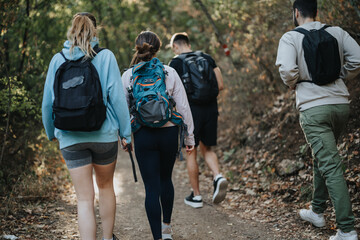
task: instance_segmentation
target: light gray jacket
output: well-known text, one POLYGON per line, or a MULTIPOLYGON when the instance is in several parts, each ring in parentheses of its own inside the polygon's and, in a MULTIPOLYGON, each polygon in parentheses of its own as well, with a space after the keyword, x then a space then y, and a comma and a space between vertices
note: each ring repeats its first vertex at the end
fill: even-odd
MULTIPOLYGON (((290 87, 296 86, 296 105, 298 110, 302 111, 316 106, 334 104, 348 104, 349 93, 346 86, 343 81, 356 77, 360 72, 360 48, 356 41, 345 31, 339 27, 329 27, 325 29, 337 39, 338 43, 342 66, 340 78, 334 82, 326 85, 320 86, 307 82, 296 84, 297 80, 312 80, 305 61, 302 43, 304 35, 294 31, 290 31, 284 34, 280 40, 277 55, 276 64, 279 68, 280 75, 284 83, 290 87)), ((298 26, 307 30, 314 29, 319 29, 325 25, 317 21, 308 23, 298 26)))

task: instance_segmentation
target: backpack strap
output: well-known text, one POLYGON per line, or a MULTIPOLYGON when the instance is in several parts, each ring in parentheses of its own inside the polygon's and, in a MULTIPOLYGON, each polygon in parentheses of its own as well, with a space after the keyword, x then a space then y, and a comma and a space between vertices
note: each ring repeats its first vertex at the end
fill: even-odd
MULTIPOLYGON (((296 28, 291 31, 293 31, 298 32, 305 35, 305 36, 311 32, 303 28, 296 28)), ((306 82, 313 83, 313 81, 309 80, 299 80, 301 81, 297 81, 296 84, 303 83, 301 82, 306 82)))
POLYGON ((296 84, 303 83, 301 82, 306 82, 313 83, 313 81, 309 80, 299 80, 301 81, 297 81, 296 84))
MULTIPOLYGON (((189 67, 187 65, 185 61, 186 61, 186 57, 189 55, 186 52, 185 54, 181 54, 176 57, 182 61, 183 75, 186 73, 187 73, 191 72, 189 71, 189 67)), ((182 79, 182 76, 179 77, 182 79)))
MULTIPOLYGON (((176 57, 176 58, 181 60, 184 65, 185 61, 185 60, 187 56, 187 54, 181 54, 176 57)), ((183 69, 184 71, 184 67, 183 65, 183 69)))
POLYGON ((134 76, 135 72, 142 68, 146 62, 142 62, 137 64, 133 66, 132 67, 132 74, 130 78, 130 82, 129 83, 131 87, 132 85, 132 89, 134 88, 137 78, 136 76, 134 79, 134 76))
POLYGON ((324 30, 329 27, 331 27, 331 25, 324 25, 323 27, 318 30, 324 30))
POLYGON ((132 74, 133 74, 140 69, 147 63, 145 62, 141 62, 133 66, 132 70, 132 74))
POLYGON ((60 53, 63 57, 65 60, 65 61, 69 61, 68 60, 65 56, 63 52, 64 51, 60 51, 60 53))
POLYGON ((203 56, 203 53, 200 51, 196 51, 193 53, 197 56, 203 56))
POLYGON ((291 31, 293 31, 298 32, 302 34, 306 35, 310 32, 309 31, 303 28, 296 28, 291 31))
MULTIPOLYGON (((186 60, 187 54, 183 54, 185 55, 181 56, 180 60, 181 58, 182 61, 183 73, 182 71, 183 75, 186 73, 190 74, 190 70, 188 65, 186 64, 186 60)), ((182 78, 184 76, 180 76, 182 80, 182 78)))
MULTIPOLYGON (((295 31, 301 33, 305 35, 307 35, 310 31, 300 27, 301 28, 296 28, 291 31, 295 31)), ((331 27, 331 25, 325 25, 318 30, 324 30, 329 27, 331 27)))
POLYGON ((96 44, 93 49, 96 53, 97 54, 103 50, 107 48, 100 48, 98 44, 96 44))
POLYGON ((186 57, 188 55, 185 54, 181 54, 176 57, 177 58, 183 61, 186 57))

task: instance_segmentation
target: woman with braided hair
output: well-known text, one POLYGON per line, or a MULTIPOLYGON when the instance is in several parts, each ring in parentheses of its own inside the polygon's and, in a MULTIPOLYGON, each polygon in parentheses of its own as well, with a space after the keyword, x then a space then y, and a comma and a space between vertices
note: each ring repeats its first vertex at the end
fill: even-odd
MULTIPOLYGON (((134 138, 135 152, 140 171, 145 187, 146 196, 145 199, 145 207, 154 240, 164 239, 172 239, 172 230, 170 225, 174 199, 174 189, 171 177, 179 145, 178 140, 179 127, 169 120, 160 127, 150 127, 143 125, 134 132, 134 138)), ((183 116, 183 121, 187 126, 187 132, 184 143, 186 147, 186 150, 189 154, 194 148, 193 123, 191 113, 187 99, 185 90, 179 77, 174 69, 166 65, 164 67, 160 62, 165 75, 166 92, 176 103, 176 111, 183 116)), ((161 42, 158 36, 154 33, 150 31, 144 31, 139 34, 135 41, 135 51, 131 64, 132 67, 123 74, 123 84, 128 102, 129 106, 132 98, 127 90, 135 84, 132 78, 133 69, 135 69, 143 63, 145 64, 151 60, 159 64, 159 59, 154 59, 161 46, 161 42)))

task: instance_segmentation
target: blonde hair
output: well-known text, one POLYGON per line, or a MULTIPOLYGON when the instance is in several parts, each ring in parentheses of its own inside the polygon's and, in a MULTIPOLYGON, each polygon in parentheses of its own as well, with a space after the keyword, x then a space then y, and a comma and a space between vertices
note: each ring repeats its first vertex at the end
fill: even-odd
POLYGON ((75 46, 79 47, 84 54, 85 58, 93 58, 96 53, 93 49, 90 43, 93 38, 97 36, 96 22, 95 18, 92 14, 88 13, 78 13, 73 16, 72 25, 67 34, 68 39, 72 45, 70 49, 70 53, 72 53, 75 46))

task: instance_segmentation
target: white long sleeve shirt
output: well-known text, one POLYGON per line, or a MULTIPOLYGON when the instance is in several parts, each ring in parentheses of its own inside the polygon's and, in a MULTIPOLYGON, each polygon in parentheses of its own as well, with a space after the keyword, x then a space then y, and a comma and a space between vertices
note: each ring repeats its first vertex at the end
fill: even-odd
MULTIPOLYGON (((340 78, 334 82, 326 85, 320 86, 313 83, 305 82, 297 84, 295 83, 299 80, 312 80, 306 64, 302 44, 304 35, 294 31, 290 31, 284 34, 280 40, 277 55, 276 64, 279 68, 280 75, 284 83, 290 87, 294 87, 296 84, 296 105, 298 110, 302 111, 316 106, 334 104, 348 104, 349 93, 343 80, 347 80, 356 77, 360 72, 360 48, 356 41, 345 31, 339 27, 329 27, 325 29, 338 40, 339 52, 342 66, 340 78)), ((314 29, 319 29, 325 25, 317 21, 308 23, 298 26, 307 30, 314 29)))

